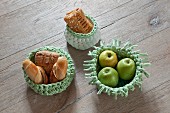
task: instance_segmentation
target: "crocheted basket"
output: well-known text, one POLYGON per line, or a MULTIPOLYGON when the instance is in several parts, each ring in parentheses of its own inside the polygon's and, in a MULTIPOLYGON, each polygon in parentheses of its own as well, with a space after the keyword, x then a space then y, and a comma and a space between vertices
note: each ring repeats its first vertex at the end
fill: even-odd
POLYGON ((130 90, 134 91, 136 84, 141 90, 142 80, 143 82, 142 77, 143 73, 146 77, 149 77, 149 73, 145 71, 144 66, 149 66, 150 64, 148 61, 148 55, 145 53, 140 53, 139 50, 135 51, 133 51, 134 47, 138 46, 137 45, 133 45, 128 42, 123 45, 125 46, 121 46, 121 41, 115 40, 112 41, 114 42, 110 45, 105 45, 104 42, 100 42, 100 47, 95 47, 94 45, 95 50, 91 51, 89 51, 88 55, 92 57, 92 60, 90 60, 84 61, 84 70, 89 72, 91 73, 87 73, 86 71, 85 76, 86 78, 90 78, 91 80, 89 84, 96 85, 97 85, 98 91, 97 95, 98 94, 100 94, 103 92, 108 94, 109 95, 114 95, 115 97, 115 99, 117 99, 117 95, 119 95, 127 97, 128 95, 128 91, 130 90), (117 55, 119 60, 123 58, 130 58, 134 60, 135 61, 136 69, 135 75, 133 79, 129 81, 126 81, 119 78, 119 81, 117 86, 113 88, 114 87, 110 87, 103 84, 98 80, 98 72, 99 72, 101 68, 99 64, 98 59, 99 55, 106 50, 111 50, 118 54, 117 55))
POLYGON ((64 34, 66 39, 69 44, 77 49, 84 50, 88 49, 89 48, 94 46, 100 39, 100 31, 98 27, 97 23, 94 19, 94 18, 87 15, 85 16, 92 22, 94 26, 91 32, 86 34, 78 33, 77 33, 73 31, 67 26, 66 27, 64 34))
POLYGON ((25 81, 27 82, 27 83, 35 92, 40 94, 41 95, 53 95, 61 92, 65 90, 69 86, 73 79, 75 74, 75 70, 74 66, 73 61, 69 54, 63 50, 58 48, 56 48, 52 46, 46 46, 44 47, 43 47, 36 49, 29 53, 28 57, 27 58, 34 62, 34 57, 36 53, 36 52, 44 50, 46 50, 59 53, 61 57, 62 56, 65 56, 67 58, 68 62, 68 67, 67 71, 66 78, 65 77, 62 81, 54 83, 48 84, 36 84, 30 79, 29 78, 23 68, 22 67, 24 74, 25 81))

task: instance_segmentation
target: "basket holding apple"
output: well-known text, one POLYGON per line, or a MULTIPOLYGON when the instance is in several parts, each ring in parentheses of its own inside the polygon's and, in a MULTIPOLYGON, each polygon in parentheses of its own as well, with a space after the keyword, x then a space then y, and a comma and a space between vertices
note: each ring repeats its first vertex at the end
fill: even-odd
POLYGON ((148 55, 146 54, 140 53, 139 50, 137 51, 132 50, 137 46, 133 45, 128 42, 126 43, 122 46, 121 41, 115 40, 112 41, 114 42, 110 45, 104 45, 104 41, 100 43, 100 47, 93 47, 96 49, 91 52, 90 50, 88 55, 92 57, 92 60, 84 61, 85 62, 84 66, 85 68, 84 70, 89 72, 91 73, 85 73, 85 77, 87 78, 91 78, 90 84, 95 85, 97 85, 98 90, 97 94, 101 94, 103 92, 107 93, 109 95, 115 95, 116 99, 118 94, 119 95, 127 97, 128 95, 128 91, 130 90, 134 90, 136 85, 140 87, 141 89, 142 81, 142 77, 143 73, 146 77, 149 77, 149 74, 145 71, 144 66, 148 66, 151 64, 149 63, 148 62, 148 55))

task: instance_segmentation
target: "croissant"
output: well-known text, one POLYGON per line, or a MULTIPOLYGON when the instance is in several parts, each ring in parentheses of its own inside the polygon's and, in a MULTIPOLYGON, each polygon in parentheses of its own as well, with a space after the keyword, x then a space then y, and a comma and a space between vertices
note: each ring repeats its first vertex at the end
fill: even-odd
POLYGON ((64 18, 65 23, 66 22, 70 29, 71 29, 75 32, 80 33, 84 33, 84 34, 88 33, 93 29, 93 25, 89 19, 85 17, 87 16, 84 15, 84 11, 83 13, 82 9, 78 8, 70 12, 68 12, 64 18))
POLYGON ((48 79, 46 74, 45 73, 45 72, 41 67, 37 66, 31 61, 28 59, 27 59, 23 61, 23 64, 22 64, 25 71, 29 78, 37 84, 48 83, 48 79))
POLYGON ((59 57, 56 63, 53 65, 52 72, 55 77, 56 78, 58 79, 56 80, 63 80, 66 76, 68 66, 68 62, 66 57, 59 57))
POLYGON ((48 75, 49 75, 55 62, 58 60, 59 54, 55 52, 45 51, 40 51, 36 53, 35 58, 35 64, 38 66, 44 67, 43 68, 46 72, 48 75))

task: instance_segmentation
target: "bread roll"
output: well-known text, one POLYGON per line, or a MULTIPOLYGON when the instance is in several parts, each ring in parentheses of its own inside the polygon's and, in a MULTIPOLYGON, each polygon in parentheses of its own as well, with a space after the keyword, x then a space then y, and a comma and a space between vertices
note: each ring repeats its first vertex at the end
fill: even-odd
POLYGON ((25 71, 29 78, 37 84, 39 84, 43 83, 43 78, 39 69, 33 62, 28 59, 26 60, 24 60, 23 63, 23 67, 25 71))
POLYGON ((53 66, 52 71, 55 77, 59 80, 61 80, 65 78, 66 76, 68 66, 68 62, 66 57, 59 57, 57 61, 53 66))
POLYGON ((59 54, 55 52, 45 51, 40 51, 36 53, 35 58, 35 64, 38 66, 44 67, 43 68, 46 72, 46 74, 50 75, 50 73, 55 62, 58 60, 59 54))

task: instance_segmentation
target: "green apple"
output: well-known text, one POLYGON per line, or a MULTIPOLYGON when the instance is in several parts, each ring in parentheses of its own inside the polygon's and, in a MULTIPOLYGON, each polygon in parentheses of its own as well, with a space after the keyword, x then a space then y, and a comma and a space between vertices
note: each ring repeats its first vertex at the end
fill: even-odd
POLYGON ((118 73, 114 68, 110 67, 106 67, 104 68, 98 73, 98 77, 99 81, 103 84, 111 87, 115 87, 118 83, 119 78, 118 73))
POLYGON ((106 50, 102 52, 99 56, 99 63, 101 67, 115 67, 118 61, 116 53, 110 50, 106 50))
POLYGON ((125 59, 120 60, 117 65, 117 70, 120 78, 124 80, 130 80, 134 77, 136 68, 135 63, 132 59, 128 58, 123 58, 125 59))

